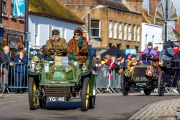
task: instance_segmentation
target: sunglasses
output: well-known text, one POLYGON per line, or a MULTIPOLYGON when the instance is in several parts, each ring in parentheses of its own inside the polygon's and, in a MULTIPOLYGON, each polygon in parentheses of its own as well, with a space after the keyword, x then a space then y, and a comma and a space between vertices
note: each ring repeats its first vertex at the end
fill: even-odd
POLYGON ((75 33, 74 36, 80 36, 80 34, 79 33, 75 33))

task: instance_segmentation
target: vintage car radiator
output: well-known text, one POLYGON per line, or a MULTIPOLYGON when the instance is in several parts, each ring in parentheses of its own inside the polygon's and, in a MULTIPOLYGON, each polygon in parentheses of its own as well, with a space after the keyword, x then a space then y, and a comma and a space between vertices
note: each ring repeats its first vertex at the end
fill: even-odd
POLYGON ((68 86, 60 86, 58 87, 45 87, 45 96, 51 96, 56 97, 65 96, 65 97, 69 96, 70 92, 70 87, 68 86))
POLYGON ((134 71, 133 78, 135 82, 147 82, 148 80, 148 78, 146 76, 146 71, 148 66, 136 66, 134 69, 134 71))

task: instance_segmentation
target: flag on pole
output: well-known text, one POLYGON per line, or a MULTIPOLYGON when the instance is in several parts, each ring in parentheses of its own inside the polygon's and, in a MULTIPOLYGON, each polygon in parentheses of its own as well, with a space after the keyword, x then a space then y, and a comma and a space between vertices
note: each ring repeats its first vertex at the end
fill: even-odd
POLYGON ((13 0, 14 7, 13 8, 13 16, 16 17, 24 17, 25 15, 25 0, 13 0))

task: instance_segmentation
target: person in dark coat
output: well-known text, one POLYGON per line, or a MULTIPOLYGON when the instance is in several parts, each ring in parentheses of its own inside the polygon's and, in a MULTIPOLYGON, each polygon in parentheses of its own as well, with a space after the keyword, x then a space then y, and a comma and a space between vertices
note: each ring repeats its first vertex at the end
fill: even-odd
POLYGON ((18 55, 14 58, 14 62, 16 62, 17 63, 15 69, 15 86, 20 88, 17 88, 16 93, 20 92, 21 94, 23 92, 21 86, 22 88, 22 84, 23 82, 26 69, 26 66, 25 66, 28 62, 28 57, 26 55, 26 51, 25 50, 21 50, 19 54, 20 55, 18 55))
MULTIPOLYGON (((8 46, 4 46, 3 50, 4 51, 0 53, 0 65, 2 65, 3 64, 1 73, 2 71, 3 73, 3 82, 2 86, 4 86, 2 88, 3 92, 7 92, 8 91, 4 91, 6 90, 4 89, 9 87, 8 84, 8 74, 9 74, 8 70, 8 66, 13 66, 13 62, 12 64, 9 54, 10 50, 8 46)), ((2 76, 2 73, 1 74, 2 76)))

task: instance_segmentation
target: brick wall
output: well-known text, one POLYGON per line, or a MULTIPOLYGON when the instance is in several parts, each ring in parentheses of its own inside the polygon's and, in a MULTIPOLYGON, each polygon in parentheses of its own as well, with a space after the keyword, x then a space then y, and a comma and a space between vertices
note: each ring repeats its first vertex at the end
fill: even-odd
POLYGON ((175 29, 180 35, 180 21, 178 22, 177 20, 175 23, 175 29))
POLYGON ((17 19, 19 18, 10 18, 11 16, 11 1, 13 0, 6 0, 6 14, 8 15, 3 15, 2 18, 2 24, 5 24, 5 29, 8 29, 17 31, 24 32, 24 21, 20 20, 17 19))
POLYGON ((130 4, 130 5, 136 9, 137 11, 141 13, 142 11, 142 4, 143 0, 127 0, 130 4))
MULTIPOLYGON (((127 24, 136 25, 140 26, 140 29, 141 29, 142 21, 142 16, 143 15, 130 12, 120 11, 122 10, 117 10, 109 8, 99 8, 101 9, 96 9, 90 12, 90 16, 91 20, 100 20, 101 25, 100 46, 94 48, 108 48, 109 43, 112 43, 112 45, 117 46, 118 43, 121 42, 121 49, 126 49, 126 45, 129 45, 131 49, 132 47, 134 50, 135 46, 139 46, 139 51, 140 49, 141 42, 133 41, 132 40, 130 41, 122 39, 120 40, 119 38, 115 39, 111 38, 110 40, 109 35, 109 27, 108 29, 109 24, 109 20, 114 21, 112 22, 116 21, 117 23, 117 29, 120 21, 122 24, 127 23, 127 24)), ((75 13, 75 14, 81 18, 84 16, 87 11, 93 8, 92 6, 87 5, 67 5, 69 9, 75 13)), ((140 35, 141 33, 141 31, 140 31, 140 35)), ((123 25, 122 28, 124 27, 123 25)), ((92 38, 95 39, 97 38, 92 38)))
POLYGON ((149 11, 150 9, 149 14, 151 15, 155 15, 156 8, 157 8, 161 0, 149 0, 149 11))

